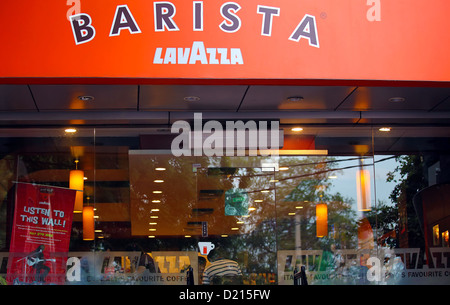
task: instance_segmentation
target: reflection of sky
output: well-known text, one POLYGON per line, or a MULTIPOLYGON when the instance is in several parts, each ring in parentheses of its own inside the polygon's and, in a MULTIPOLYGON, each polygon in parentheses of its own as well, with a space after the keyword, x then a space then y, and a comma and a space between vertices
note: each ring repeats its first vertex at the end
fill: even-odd
MULTIPOLYGON (((374 191, 373 170, 373 166, 368 166, 364 167, 370 171, 371 185, 371 200, 373 205, 375 201, 375 194, 377 202, 382 201, 387 204, 392 204, 389 196, 396 184, 395 182, 386 182, 388 172, 393 171, 398 165, 394 158, 375 163, 375 182, 376 192, 374 191)), ((332 185, 329 190, 331 194, 339 192, 345 198, 352 198, 354 201, 354 207, 356 210, 356 173, 359 168, 358 166, 358 161, 349 161, 345 162, 337 162, 336 168, 342 168, 354 165, 355 167, 339 171, 335 175, 337 179, 330 179, 332 185)), ((390 157, 388 156, 376 156, 375 161, 390 157)), ((364 164, 372 164, 372 159, 366 159, 364 164)), ((341 158, 345 160, 347 158, 341 158)))

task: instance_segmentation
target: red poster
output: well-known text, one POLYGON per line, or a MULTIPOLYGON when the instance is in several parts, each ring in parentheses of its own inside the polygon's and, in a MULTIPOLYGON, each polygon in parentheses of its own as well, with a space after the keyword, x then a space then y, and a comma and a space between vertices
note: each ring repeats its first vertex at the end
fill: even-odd
POLYGON ((64 284, 65 280, 67 255, 70 239, 73 211, 76 191, 71 189, 25 183, 16 183, 16 201, 7 272, 7 278, 8 284, 64 284))

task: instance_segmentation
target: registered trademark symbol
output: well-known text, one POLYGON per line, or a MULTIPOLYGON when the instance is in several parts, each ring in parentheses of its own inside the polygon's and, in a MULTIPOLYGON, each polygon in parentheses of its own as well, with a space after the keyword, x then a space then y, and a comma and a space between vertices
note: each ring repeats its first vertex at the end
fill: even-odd
POLYGON ((322 12, 321 11, 320 16, 322 19, 326 19, 327 17, 327 13, 326 12, 322 12))

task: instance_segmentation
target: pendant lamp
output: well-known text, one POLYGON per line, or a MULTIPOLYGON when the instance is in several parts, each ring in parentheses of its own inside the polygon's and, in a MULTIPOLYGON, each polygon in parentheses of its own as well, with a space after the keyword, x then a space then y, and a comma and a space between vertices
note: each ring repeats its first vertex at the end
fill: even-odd
POLYGON ((95 238, 95 233, 94 229, 95 225, 94 220, 94 207, 90 206, 85 206, 83 209, 83 240, 94 240, 95 238))
POLYGON ((74 209, 74 213, 82 213, 83 209, 83 200, 84 178, 84 171, 80 170, 77 169, 77 165, 79 161, 80 160, 75 160, 76 168, 75 170, 71 170, 70 173, 69 184, 69 188, 77 190, 76 195, 74 209))
POLYGON ((323 203, 320 203, 316 205, 316 236, 320 238, 325 236, 328 235, 328 213, 327 204, 323 203))
POLYGON ((357 202, 358 210, 361 211, 370 211, 371 209, 371 201, 370 178, 370 172, 367 170, 361 168, 361 169, 357 170, 356 175, 357 198, 357 202))

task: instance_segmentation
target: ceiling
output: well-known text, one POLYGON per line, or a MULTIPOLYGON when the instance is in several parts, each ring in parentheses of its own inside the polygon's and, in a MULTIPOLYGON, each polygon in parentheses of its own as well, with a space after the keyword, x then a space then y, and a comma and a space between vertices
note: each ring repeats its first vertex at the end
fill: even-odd
POLYGON ((0 88, 0 137, 37 137, 62 136, 61 127, 76 125, 82 135, 91 136, 94 126, 99 137, 127 137, 145 134, 170 134, 170 126, 177 120, 193 121, 194 112, 201 112, 203 120, 279 120, 286 134, 292 133, 290 129, 294 126, 303 126, 303 134, 316 136, 316 145, 322 140, 330 143, 339 138, 348 138, 347 144, 358 143, 352 139, 364 137, 370 139, 373 133, 385 150, 401 150, 408 138, 419 145, 423 144, 416 138, 446 138, 450 136, 450 87, 377 87, 333 86, 193 85, 17 85, 2 84, 0 88), (393 127, 389 134, 377 132, 380 126, 393 127), (81 97, 93 97, 89 101, 81 97), (392 98, 402 98, 398 102, 392 98))
POLYGON ((425 123, 445 123, 450 116, 450 88, 382 87, 324 86, 294 86, 194 85, 0 85, 0 124, 5 125, 14 125, 18 123, 42 121, 52 125, 78 119, 93 125, 115 123, 119 120, 140 124, 170 124, 177 119, 192 119, 192 112, 205 112, 208 119, 274 119, 279 118, 285 124, 302 123, 356 122, 377 123, 386 120, 399 120, 402 124, 413 118, 425 123), (404 102, 393 102, 389 99, 402 96, 404 102), (83 101, 78 98, 82 96, 92 96, 93 100, 83 101), (197 97, 197 100, 185 101, 185 97, 197 97))

